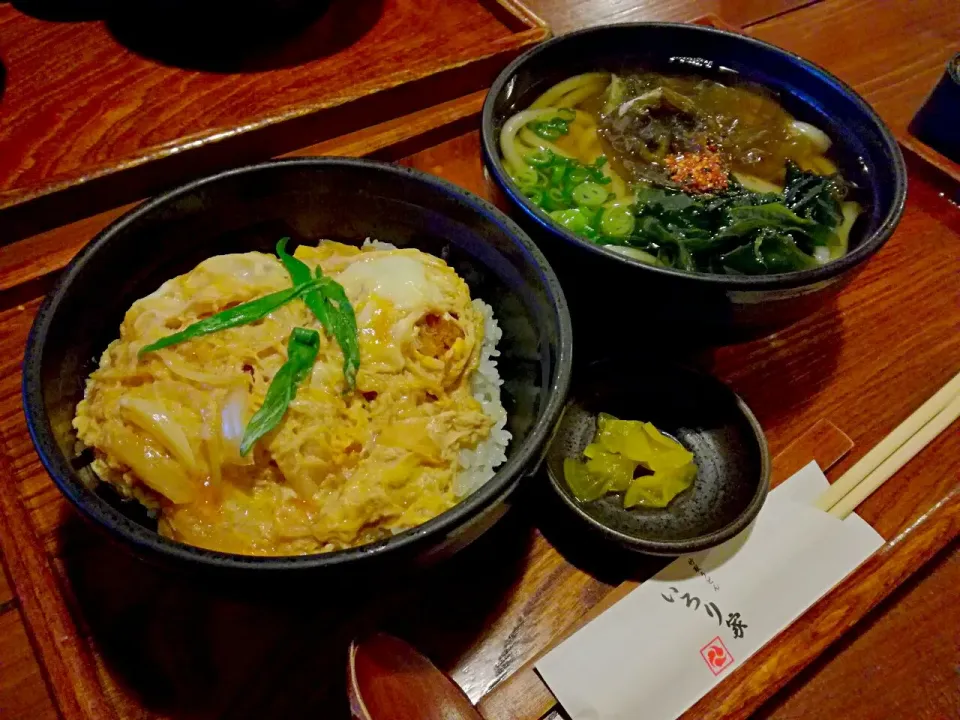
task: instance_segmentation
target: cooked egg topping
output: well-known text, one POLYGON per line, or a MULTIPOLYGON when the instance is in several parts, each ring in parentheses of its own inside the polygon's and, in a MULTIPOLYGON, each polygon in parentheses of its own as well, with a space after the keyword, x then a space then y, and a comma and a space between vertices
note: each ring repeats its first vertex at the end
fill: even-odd
POLYGON ((325 240, 317 247, 299 247, 294 255, 312 268, 318 267, 344 287, 357 315, 361 361, 355 392, 345 394, 342 353, 301 300, 289 302, 257 322, 200 337, 138 357, 140 348, 224 309, 290 287, 290 278, 277 257, 255 252, 212 257, 133 304, 89 381, 73 422, 81 441, 95 450, 94 470, 104 479, 158 511, 160 533, 188 544, 234 553, 271 555, 322 552, 364 544, 428 521, 459 501, 453 488, 461 451, 473 449, 490 434, 492 422, 471 392, 470 379, 478 364, 485 323, 464 281, 442 260, 414 249, 359 248, 325 240), (238 449, 247 422, 263 402, 270 381, 286 360, 286 341, 294 327, 314 328, 322 333, 321 347, 310 377, 302 383, 282 422, 243 458, 238 449))

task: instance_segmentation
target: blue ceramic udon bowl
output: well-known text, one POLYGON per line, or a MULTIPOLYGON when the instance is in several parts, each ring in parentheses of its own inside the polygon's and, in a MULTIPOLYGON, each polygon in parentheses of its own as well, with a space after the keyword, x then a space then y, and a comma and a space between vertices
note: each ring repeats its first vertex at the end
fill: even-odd
POLYGON ((650 311, 643 321, 662 320, 661 327, 704 330, 712 340, 780 328, 810 313, 829 301, 891 236, 903 212, 907 183, 904 161, 894 137, 872 108, 851 88, 825 70, 783 49, 742 35, 691 24, 639 23, 596 27, 555 38, 523 54, 500 74, 487 96, 482 114, 482 152, 489 176, 503 193, 515 216, 549 257, 567 291, 581 344, 587 330, 594 329, 600 339, 610 329, 597 322, 613 308, 643 306, 650 311), (498 139, 502 124, 553 84, 579 73, 602 70, 619 71, 640 67, 750 80, 778 92, 782 105, 796 117, 820 127, 834 140, 835 154, 844 176, 858 185, 857 197, 867 209, 852 231, 849 253, 817 269, 759 276, 711 275, 651 266, 592 243, 553 223, 547 214, 524 198, 512 183, 501 160, 498 139))

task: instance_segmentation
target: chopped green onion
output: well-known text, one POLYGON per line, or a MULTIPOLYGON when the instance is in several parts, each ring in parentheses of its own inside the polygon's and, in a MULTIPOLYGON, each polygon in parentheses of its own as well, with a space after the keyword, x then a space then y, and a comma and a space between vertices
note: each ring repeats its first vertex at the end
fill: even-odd
POLYGON ((591 182, 583 182, 575 187, 572 192, 572 199, 578 205, 587 207, 593 209, 601 206, 610 199, 610 193, 602 185, 591 182))
POLYGON ((627 208, 621 207, 606 208, 601 216, 600 229, 604 234, 614 238, 621 238, 629 236, 633 231, 635 224, 635 219, 633 215, 627 208))
POLYGON ((565 198, 561 189, 554 187, 550 187, 544 194, 541 205, 546 211, 550 212, 556 210, 560 210, 567 209, 569 205, 569 201, 565 198))
POLYGON ((343 370, 346 381, 346 392, 352 391, 355 386, 356 375, 360 364, 360 353, 355 311, 346 294, 344 289, 340 284, 328 277, 322 277, 322 270, 317 266, 316 272, 321 284, 320 293, 327 299, 327 304, 330 309, 331 331, 341 348, 344 357, 343 370))
POLYGON ((523 192, 531 188, 535 188, 540 183, 540 177, 537 171, 532 167, 526 167, 518 171, 510 173, 513 179, 523 192))
MULTIPOLYGON (((296 286, 314 280, 309 267, 303 262, 287 253, 286 248, 289 238, 284 236, 278 243, 275 250, 278 257, 281 261, 296 286)), ((304 301, 324 327, 327 330, 330 321, 329 314, 323 299, 319 297, 314 290, 304 295, 304 301)))
POLYGON ((585 231, 588 227, 589 223, 589 219, 579 209, 567 209, 563 210, 556 210, 550 213, 550 217, 565 228, 573 232, 577 233, 585 231))
POLYGON ((524 160, 530 165, 537 168, 545 168, 552 164, 555 156, 554 153, 548 150, 536 150, 525 155, 524 160))
POLYGON ((557 111, 557 117, 562 120, 568 123, 574 121, 576 118, 576 110, 569 108, 558 108, 557 111))
POLYGON ((550 179, 551 184, 555 186, 562 186, 568 169, 567 165, 565 164, 558 163, 551 168, 550 179))
POLYGON ((532 123, 527 126, 531 130, 538 136, 544 139, 551 140, 558 139, 563 133, 558 129, 552 126, 540 123, 532 123))
POLYGON ((593 175, 588 168, 580 166, 570 168, 565 181, 573 187, 592 179, 593 175))
POLYGON ((539 188, 530 188, 530 189, 522 191, 525 197, 529 199, 534 204, 541 207, 544 203, 545 191, 539 188))
POLYGON ((545 120, 534 120, 526 124, 526 128, 538 136, 548 140, 555 140, 564 135, 569 134, 569 124, 570 120, 564 119, 558 111, 557 115, 545 120))

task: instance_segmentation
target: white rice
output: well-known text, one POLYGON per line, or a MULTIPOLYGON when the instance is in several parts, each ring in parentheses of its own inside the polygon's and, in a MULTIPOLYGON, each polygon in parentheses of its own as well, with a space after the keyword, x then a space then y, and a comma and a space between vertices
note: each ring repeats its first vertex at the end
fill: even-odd
POLYGON ((370 248, 374 250, 395 250, 399 247, 391 243, 381 241, 368 237, 361 243, 361 248, 370 248))
POLYGON ((458 497, 464 497, 474 492, 494 476, 496 468, 506 460, 506 450, 512 435, 505 429, 507 414, 501 402, 501 387, 503 383, 499 375, 496 359, 500 354, 496 347, 503 334, 490 306, 480 299, 473 299, 473 307, 484 316, 484 339, 481 347, 479 364, 471 380, 472 394, 480 403, 485 413, 493 422, 490 435, 473 450, 461 450, 459 459, 461 470, 454 482, 454 490, 458 497))
MULTIPOLYGON (((458 497, 463 498, 473 493, 493 477, 497 467, 506 461, 506 450, 512 436, 506 429, 507 414, 501 402, 501 387, 503 383, 499 375, 496 359, 500 354, 496 347, 503 335, 490 305, 479 299, 473 299, 473 307, 484 316, 484 335, 478 367, 471 380, 471 392, 481 405, 485 414, 493 421, 489 436, 473 450, 462 450, 459 457, 460 471, 454 482, 454 491, 458 497)), ((381 250, 397 249, 394 244, 366 238, 361 246, 381 250)))

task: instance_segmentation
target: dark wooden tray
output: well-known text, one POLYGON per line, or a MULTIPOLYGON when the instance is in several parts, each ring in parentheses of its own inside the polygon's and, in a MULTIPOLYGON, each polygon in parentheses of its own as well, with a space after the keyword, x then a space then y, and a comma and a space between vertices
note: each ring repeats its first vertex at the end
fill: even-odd
MULTIPOLYGON (((960 184, 960 164, 950 159, 908 132, 902 136, 900 142, 902 147, 909 153, 934 166, 941 172, 960 184)), ((960 201, 960 197, 955 199, 960 201)))
MULTIPOLYGON (((116 210, 7 246, 0 251, 0 487, 0 548, 33 646, 61 717, 81 719, 212 718, 243 720, 258 718, 344 717, 343 674, 346 642, 357 633, 379 627, 407 638, 452 674, 489 719, 529 720, 518 701, 545 697, 524 682, 527 663, 624 590, 623 583, 647 577, 657 566, 596 562, 559 549, 556 522, 540 510, 534 484, 523 488, 507 518, 473 546, 407 587, 374 588, 360 594, 343 587, 312 587, 274 598, 262 587, 256 599, 201 586, 193 579, 171 576, 139 562, 83 524, 54 487, 32 449, 20 407, 20 362, 27 333, 45 288, 62 265, 116 210)), ((856 445, 828 474, 838 476, 959 369, 960 276, 955 272, 960 213, 948 200, 958 184, 919 158, 911 158, 908 208, 898 232, 831 306, 768 338, 705 352, 696 362, 731 385, 751 405, 767 433, 773 453, 784 458, 791 443, 827 418, 856 445)), ((864 504, 859 513, 889 541, 873 559, 721 685, 695 709, 696 717, 745 717, 960 533, 960 434, 945 433, 864 504)), ((378 156, 434 172, 487 197, 475 129, 482 92, 317 145, 312 152, 378 156)), ((821 443, 836 442, 830 430, 821 443)))
MULTIPOLYGON (((895 585, 884 588, 885 577, 903 577, 903 564, 913 567, 907 574, 920 568, 911 564, 919 557, 923 562, 956 537, 960 529, 960 488, 955 481, 947 484, 947 493, 933 509, 946 505, 951 509, 940 516, 938 523, 930 524, 926 514, 893 538, 871 559, 710 693, 682 716, 691 719, 746 717, 753 708, 812 660, 830 641, 815 637, 825 629, 836 630, 835 617, 865 612, 890 592, 895 585), (916 534, 919 524, 926 532, 916 534)), ((551 643, 482 699, 480 707, 485 720, 538 720, 547 716, 561 718, 554 708, 558 702, 534 669, 536 660, 629 593, 648 575, 623 582, 557 635, 551 643)), ((850 449, 847 436, 829 421, 822 419, 773 459, 772 487, 778 485, 812 459, 816 459, 825 472, 842 460, 850 449)), ((899 140, 910 165, 910 182, 942 189, 940 197, 960 200, 960 167, 907 132, 901 132, 899 140)), ((707 15, 693 22, 732 31, 741 31, 715 15, 707 15)), ((941 209, 950 212, 948 200, 941 209)))
MULTIPOLYGON (((3 58, 7 73, 0 114, 0 235, 5 243, 145 196, 189 177, 292 151, 486 88, 510 58, 549 35, 545 23, 516 0, 330 0, 324 13, 301 21, 291 39, 219 67, 220 54, 201 59, 183 48, 204 43, 180 38, 195 19, 196 9, 183 13, 181 32, 169 31, 159 47, 148 32, 156 14, 147 3, 132 22, 96 17, 96 9, 111 3, 82 3, 69 9, 57 2, 0 4, 3 58), (57 18, 40 19, 25 12, 57 18)), ((236 17, 251 11, 241 2, 231 11, 236 17)), ((273 14, 261 9, 265 24, 273 14)), ((240 37, 238 45, 257 40, 240 37)))

